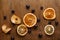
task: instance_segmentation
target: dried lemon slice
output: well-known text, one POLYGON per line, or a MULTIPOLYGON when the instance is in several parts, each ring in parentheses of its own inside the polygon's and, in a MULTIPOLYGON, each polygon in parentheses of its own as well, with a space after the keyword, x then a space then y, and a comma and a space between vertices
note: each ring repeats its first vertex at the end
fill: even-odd
POLYGON ((17 33, 21 36, 22 36, 26 35, 28 31, 27 27, 23 24, 22 24, 18 26, 17 29, 17 33))
POLYGON ((18 16, 14 15, 11 17, 11 22, 15 24, 20 24, 21 22, 21 20, 18 16))
POLYGON ((48 20, 52 20, 56 18, 55 10, 52 8, 48 8, 44 10, 43 14, 44 18, 48 20))
POLYGON ((37 18, 34 14, 30 13, 29 13, 25 14, 25 15, 23 19, 24 24, 28 27, 33 27, 37 22, 37 18))
POLYGON ((44 29, 45 33, 48 35, 52 35, 54 32, 54 27, 51 25, 46 25, 44 29))
POLYGON ((3 25, 2 27, 2 31, 5 33, 7 33, 12 29, 6 26, 8 25, 3 25))

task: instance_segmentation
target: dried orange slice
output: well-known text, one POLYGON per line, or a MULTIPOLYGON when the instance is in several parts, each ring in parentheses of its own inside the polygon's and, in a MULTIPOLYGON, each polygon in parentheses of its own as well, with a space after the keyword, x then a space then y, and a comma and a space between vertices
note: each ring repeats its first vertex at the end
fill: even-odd
POLYGON ((45 33, 48 35, 52 35, 54 33, 54 29, 53 25, 46 25, 44 29, 45 33))
POLYGON ((17 33, 21 36, 25 36, 26 35, 28 31, 27 27, 23 24, 22 24, 18 26, 17 29, 17 33))
POLYGON ((11 22, 15 24, 20 24, 21 22, 21 20, 18 16, 14 15, 11 17, 11 22))
POLYGON ((43 14, 44 18, 48 20, 52 20, 56 18, 55 10, 52 8, 48 8, 44 10, 43 14))
POLYGON ((23 19, 24 24, 28 27, 33 27, 37 22, 37 17, 32 13, 29 13, 25 14, 25 15, 23 19))

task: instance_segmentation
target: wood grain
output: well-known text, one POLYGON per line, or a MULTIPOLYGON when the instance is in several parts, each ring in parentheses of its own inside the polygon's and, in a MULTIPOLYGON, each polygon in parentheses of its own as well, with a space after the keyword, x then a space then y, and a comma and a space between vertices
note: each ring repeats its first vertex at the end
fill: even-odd
MULTIPOLYGON (((14 40, 60 40, 60 25, 56 26, 55 25, 55 21, 58 21, 60 24, 60 0, 0 0, 0 40, 11 40, 11 36, 12 36, 16 39, 14 40), (38 27, 38 29, 37 30, 33 29, 31 29, 32 33, 31 34, 27 33, 27 35, 23 37, 19 36, 16 31, 16 29, 18 25, 14 25, 13 27, 13 25, 10 21, 12 15, 11 10, 14 10, 15 11, 15 15, 19 16, 22 20, 23 18, 23 17, 26 13, 31 12, 32 9, 35 9, 35 13, 34 14, 38 17, 36 18, 40 18, 41 22, 37 23, 38 27), (57 17, 56 16, 56 20, 52 21, 52 24, 55 28, 55 33, 51 36, 49 36, 45 35, 44 30, 45 25, 49 24, 48 23, 48 21, 44 19, 42 13, 43 15, 43 11, 47 8, 50 7, 51 7, 55 9, 57 17), (1 28, 3 24, 9 25, 7 26, 12 28, 12 30, 10 32, 10 34, 6 34, 2 32, 1 28), (38 34, 41 33, 43 35, 42 38, 38 38, 38 34), (26 5, 30 5, 30 9, 28 10, 26 9, 26 5), (7 18, 5 21, 3 18, 3 16, 6 16, 7 18), (40 7, 43 7, 43 10, 40 9, 40 7)), ((22 22, 23 24, 23 21, 22 22)))

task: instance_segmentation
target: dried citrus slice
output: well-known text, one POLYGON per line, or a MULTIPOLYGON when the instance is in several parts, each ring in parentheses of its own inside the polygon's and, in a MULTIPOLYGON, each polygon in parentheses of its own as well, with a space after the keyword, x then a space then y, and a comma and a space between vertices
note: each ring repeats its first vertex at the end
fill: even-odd
POLYGON ((44 29, 45 33, 48 35, 52 35, 54 33, 54 29, 53 25, 46 25, 44 29))
POLYGON ((28 31, 27 27, 23 24, 22 24, 18 26, 17 29, 17 33, 21 36, 22 36, 26 35, 28 31))
POLYGON ((8 26, 4 24, 2 27, 2 31, 5 33, 7 33, 12 29, 8 27, 6 27, 8 26))
POLYGON ((25 14, 25 15, 23 19, 24 24, 28 27, 33 27, 37 22, 37 18, 34 14, 30 13, 29 13, 25 14))
POLYGON ((52 8, 48 8, 44 10, 43 14, 44 18, 48 20, 52 20, 56 18, 55 10, 52 8))
POLYGON ((20 24, 21 22, 21 20, 18 16, 14 15, 11 17, 11 22, 15 24, 20 24))

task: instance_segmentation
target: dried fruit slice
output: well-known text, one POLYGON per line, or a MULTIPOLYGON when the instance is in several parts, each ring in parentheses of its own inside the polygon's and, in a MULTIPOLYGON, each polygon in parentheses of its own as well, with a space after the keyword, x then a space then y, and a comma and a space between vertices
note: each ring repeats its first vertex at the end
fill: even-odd
POLYGON ((5 33, 7 33, 12 29, 6 26, 8 25, 3 25, 2 27, 2 31, 5 33))
POLYGON ((14 15, 11 17, 11 22, 15 24, 20 24, 21 22, 21 20, 18 16, 14 15))
POLYGON ((22 36, 26 35, 28 31, 27 27, 23 24, 22 24, 18 26, 17 29, 17 33, 21 36, 22 36))
POLYGON ((54 32, 54 27, 51 25, 46 25, 44 29, 45 33, 48 35, 52 35, 54 32))
POLYGON ((44 10, 43 14, 44 18, 48 20, 52 20, 56 18, 55 10, 52 8, 48 8, 44 10))
POLYGON ((29 13, 25 14, 25 15, 23 19, 24 24, 28 27, 33 27, 37 22, 37 18, 34 14, 30 13, 29 13))

